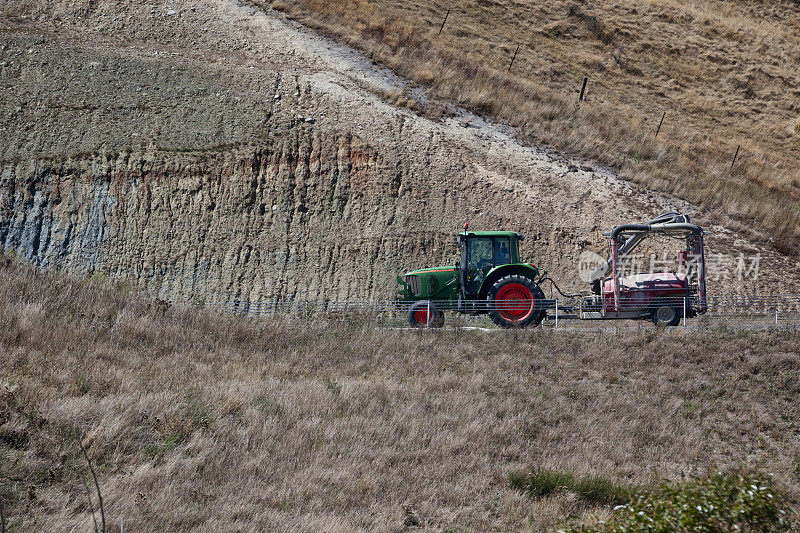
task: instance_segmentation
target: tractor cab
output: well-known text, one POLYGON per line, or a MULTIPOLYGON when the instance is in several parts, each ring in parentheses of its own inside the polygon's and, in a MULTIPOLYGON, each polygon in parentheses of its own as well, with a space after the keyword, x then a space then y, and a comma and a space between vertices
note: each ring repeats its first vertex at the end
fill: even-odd
POLYGON ((496 231, 470 232, 465 232, 458 235, 457 240, 460 250, 460 261, 458 265, 461 293, 465 297, 478 295, 483 284, 490 272, 501 266, 519 263, 519 249, 518 242, 524 239, 522 235, 515 232, 496 231))

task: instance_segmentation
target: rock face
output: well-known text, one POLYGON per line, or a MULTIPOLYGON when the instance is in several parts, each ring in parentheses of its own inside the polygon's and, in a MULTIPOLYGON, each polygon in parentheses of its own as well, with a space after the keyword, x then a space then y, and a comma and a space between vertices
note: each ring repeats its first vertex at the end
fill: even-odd
MULTIPOLYGON (((113 276, 139 280, 150 292, 166 298, 255 301, 279 298, 373 296, 392 286, 385 280, 400 267, 393 262, 404 256, 424 256, 424 249, 446 249, 453 237, 442 232, 401 231, 423 193, 403 189, 403 173, 382 173, 383 180, 371 176, 383 163, 376 152, 351 135, 322 134, 298 122, 284 130, 280 140, 212 155, 203 152, 175 155, 170 153, 116 154, 31 168, 7 163, 2 172, 0 243, 44 267, 77 272, 103 271, 113 276)), ((440 206, 447 209, 444 195, 440 206)))
MULTIPOLYGON (((394 90, 417 95, 424 106, 436 107, 419 92, 353 53, 264 12, 219 0, 198 6, 175 1, 169 10, 125 2, 19 4, 9 1, 5 12, 18 14, 4 20, 0 71, 3 144, 0 148, 0 245, 43 267, 78 273, 100 272, 135 283, 163 299, 210 302, 315 299, 392 298, 396 274, 413 267, 454 261, 454 234, 466 219, 473 228, 513 229, 526 234, 524 256, 573 288, 581 287, 575 267, 583 249, 605 250, 601 229, 620 222, 641 220, 671 208, 705 216, 701 210, 672 198, 655 195, 617 179, 611 171, 596 170, 543 149, 521 146, 507 130, 454 108, 437 119, 386 103, 382 96, 394 90)), ((738 282, 716 284, 720 291, 739 292, 763 289, 790 292, 796 277, 783 275, 794 267, 787 259, 763 250, 761 285, 738 282)), ((759 248, 723 228, 716 228, 709 247, 753 254, 759 248)))

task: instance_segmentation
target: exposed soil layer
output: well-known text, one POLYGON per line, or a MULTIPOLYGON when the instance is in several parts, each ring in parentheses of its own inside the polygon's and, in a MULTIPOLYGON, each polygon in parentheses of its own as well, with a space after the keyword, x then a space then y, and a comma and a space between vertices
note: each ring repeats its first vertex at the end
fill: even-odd
POLYGON ((182 301, 258 301, 279 298, 388 298, 394 291, 394 276, 407 268, 454 261, 454 234, 466 219, 473 228, 513 229, 526 234, 524 256, 573 288, 581 288, 576 269, 581 250, 605 251, 601 230, 617 223, 646 219, 669 208, 684 211, 713 226, 709 246, 712 253, 761 255, 759 281, 712 282, 712 292, 797 292, 797 263, 713 223, 715 214, 618 179, 612 171, 541 148, 522 146, 508 129, 427 97, 423 92, 345 48, 264 11, 226 0, 201 3, 47 2, 34 6, 7 0, 1 4, 0 127, 6 142, 0 143, 0 245, 42 266, 77 273, 100 272, 128 280, 163 298, 182 301), (414 94, 421 105, 413 109, 391 105, 397 93, 414 94))

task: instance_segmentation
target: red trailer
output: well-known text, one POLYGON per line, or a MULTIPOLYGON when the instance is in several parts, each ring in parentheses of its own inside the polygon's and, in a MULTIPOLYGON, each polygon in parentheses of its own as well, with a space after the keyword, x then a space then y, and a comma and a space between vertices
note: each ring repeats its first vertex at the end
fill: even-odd
POLYGON ((644 224, 627 224, 618 226, 604 234, 610 241, 610 257, 606 263, 595 270, 591 275, 593 295, 582 298, 577 313, 579 319, 628 319, 649 318, 657 325, 676 326, 683 317, 693 317, 706 311, 706 281, 704 243, 704 228, 690 223, 688 215, 671 212, 664 214, 644 224), (681 243, 681 248, 677 251, 674 271, 624 274, 623 261, 647 239, 654 236, 666 237, 681 243))

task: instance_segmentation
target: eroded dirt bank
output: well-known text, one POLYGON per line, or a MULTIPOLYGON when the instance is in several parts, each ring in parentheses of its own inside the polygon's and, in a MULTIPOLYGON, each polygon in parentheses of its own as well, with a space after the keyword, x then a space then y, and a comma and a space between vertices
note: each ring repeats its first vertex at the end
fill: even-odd
MULTIPOLYGON (((715 217, 683 202, 621 182, 610 171, 517 143, 511 132, 454 108, 433 118, 386 102, 386 94, 404 93, 429 106, 424 94, 350 51, 262 11, 228 0, 201 3, 49 2, 34 7, 2 1, 1 92, 0 245, 42 266, 80 273, 102 272, 138 283, 154 295, 174 300, 255 301, 277 298, 391 297, 395 275, 406 268, 454 260, 454 234, 466 219, 473 228, 508 228, 525 233, 525 256, 577 289, 577 260, 582 249, 605 250, 601 230, 616 223, 641 220, 670 208, 689 212, 711 225, 715 217)), ((721 227, 712 227, 711 251, 761 256, 761 278, 755 286, 733 281, 714 283, 717 292, 797 292, 797 263, 721 227)))

